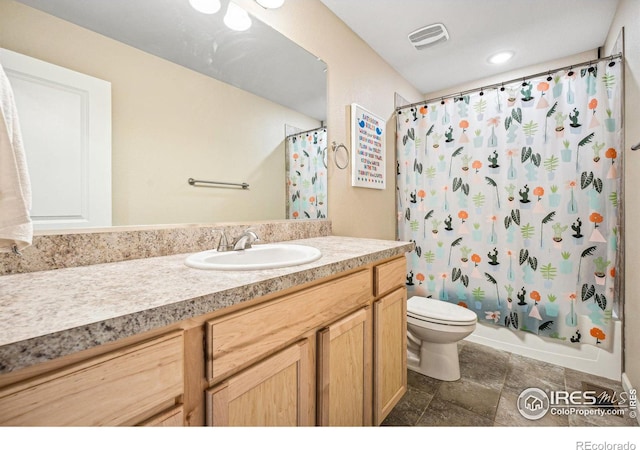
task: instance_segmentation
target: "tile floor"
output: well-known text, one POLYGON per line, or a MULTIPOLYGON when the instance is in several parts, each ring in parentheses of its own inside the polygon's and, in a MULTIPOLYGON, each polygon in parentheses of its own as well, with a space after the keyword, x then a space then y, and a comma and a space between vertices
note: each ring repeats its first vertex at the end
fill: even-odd
POLYGON ((525 388, 535 387, 545 390, 583 390, 582 381, 611 389, 619 394, 623 391, 621 383, 570 369, 535 360, 467 341, 459 343, 461 379, 454 382, 446 382, 433 379, 408 370, 408 391, 383 422, 383 426, 532 426, 638 426, 636 419, 632 419, 626 410, 624 417, 616 416, 554 415, 548 413, 540 420, 528 420, 521 415, 516 406, 516 399, 525 388))

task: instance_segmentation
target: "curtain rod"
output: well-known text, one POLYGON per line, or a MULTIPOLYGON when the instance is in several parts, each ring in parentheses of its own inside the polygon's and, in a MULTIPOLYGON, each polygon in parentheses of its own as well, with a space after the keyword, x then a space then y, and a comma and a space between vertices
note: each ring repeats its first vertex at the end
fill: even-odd
POLYGON ((527 79, 549 74, 559 71, 589 65, 603 61, 611 60, 622 57, 622 53, 617 53, 617 54, 609 56, 570 65, 537 73, 535 74, 516 78, 506 81, 492 84, 456 93, 429 99, 402 106, 396 108, 396 112, 419 105, 423 105, 446 99, 459 97, 468 94, 486 89, 491 89, 504 86, 504 85, 519 81, 523 81, 527 79))
POLYGON ((285 138, 286 138, 299 135, 300 134, 309 133, 326 128, 327 127, 323 125, 319 127, 313 129, 296 132, 286 136, 285 138))

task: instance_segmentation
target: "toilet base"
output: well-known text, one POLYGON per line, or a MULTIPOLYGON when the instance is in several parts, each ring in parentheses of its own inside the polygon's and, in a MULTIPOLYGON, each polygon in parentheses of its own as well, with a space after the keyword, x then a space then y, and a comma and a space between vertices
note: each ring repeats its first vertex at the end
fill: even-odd
POLYGON ((436 379, 444 381, 455 381, 460 379, 460 370, 457 343, 431 343, 423 341, 420 346, 419 353, 411 348, 408 349, 407 364, 408 369, 430 377, 436 379))

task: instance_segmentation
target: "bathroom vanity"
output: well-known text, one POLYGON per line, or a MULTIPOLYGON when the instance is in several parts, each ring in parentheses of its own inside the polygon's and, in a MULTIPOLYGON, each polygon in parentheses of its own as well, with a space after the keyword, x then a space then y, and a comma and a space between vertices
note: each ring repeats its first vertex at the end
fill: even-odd
POLYGON ((279 269, 232 272, 191 269, 184 265, 185 254, 181 254, 0 277, 0 320, 13 325, 0 333, 0 425, 152 425, 156 426, 179 425, 268 425, 378 425, 406 391, 406 322, 405 253, 413 249, 413 243, 327 236, 290 241, 319 248, 323 257, 309 264, 279 269))

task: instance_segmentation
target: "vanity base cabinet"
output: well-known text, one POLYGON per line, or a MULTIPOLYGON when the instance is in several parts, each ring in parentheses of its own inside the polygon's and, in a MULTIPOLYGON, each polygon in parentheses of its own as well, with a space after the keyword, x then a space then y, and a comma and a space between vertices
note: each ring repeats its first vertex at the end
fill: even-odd
MULTIPOLYGON (((317 370, 337 380, 333 385, 334 389, 342 385, 341 391, 353 396, 349 398, 337 396, 334 404, 339 408, 340 402, 360 411, 358 425, 371 424, 370 406, 363 412, 364 405, 371 402, 371 335, 370 304, 372 300, 371 270, 358 270, 351 273, 338 276, 316 285, 207 322, 207 381, 213 386, 206 394, 207 424, 255 426, 278 425, 316 425, 316 412, 317 370), (317 356, 317 336, 331 336, 319 341, 323 352, 319 363, 317 356), (331 353, 336 361, 343 359, 344 365, 328 360, 331 353), (351 376, 349 369, 355 369, 360 376, 351 376)), ((329 378, 323 378, 328 394, 329 378)), ((350 412, 349 419, 354 420, 350 412)))
POLYGON ((224 382, 206 392, 207 425, 220 426, 308 426, 313 425, 312 405, 313 355, 308 340, 303 340, 269 357, 255 365, 232 376, 224 382))
POLYGON ((161 330, 155 330, 27 368, 23 371, 0 376, 0 426, 178 426, 182 425, 251 426, 355 426, 379 424, 406 391, 406 290, 404 283, 405 257, 395 257, 340 273, 279 295, 251 298, 246 304, 178 322, 161 330))
POLYGON ((400 257, 369 266, 368 270, 360 270, 337 276, 315 286, 210 320, 206 325, 206 379, 211 387, 206 394, 207 425, 232 425, 254 426, 277 425, 362 426, 379 425, 406 392, 406 290, 404 283, 406 260, 400 257), (308 374, 301 361, 302 355, 293 351, 299 344, 291 345, 296 342, 308 342, 310 357, 308 374), (292 355, 284 366, 277 362, 284 356, 276 351, 292 355), (307 394, 309 398, 306 404, 302 402, 307 394), (309 416, 300 416, 305 409, 309 416))

